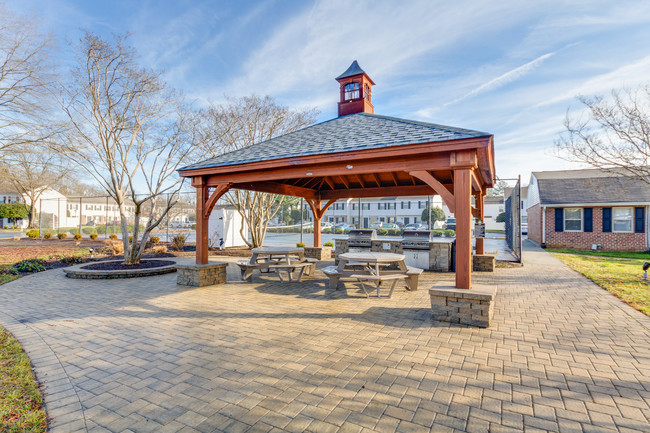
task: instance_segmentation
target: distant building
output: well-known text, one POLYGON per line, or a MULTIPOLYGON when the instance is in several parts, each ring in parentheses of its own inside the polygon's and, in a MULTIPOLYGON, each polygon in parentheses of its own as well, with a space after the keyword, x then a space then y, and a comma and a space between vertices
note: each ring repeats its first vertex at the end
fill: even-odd
POLYGON ((599 169, 532 172, 528 191, 528 238, 548 248, 595 249, 618 251, 647 251, 650 247, 648 236, 648 206, 650 206, 650 185, 642 179, 636 179, 624 176, 618 172, 612 172, 599 169))

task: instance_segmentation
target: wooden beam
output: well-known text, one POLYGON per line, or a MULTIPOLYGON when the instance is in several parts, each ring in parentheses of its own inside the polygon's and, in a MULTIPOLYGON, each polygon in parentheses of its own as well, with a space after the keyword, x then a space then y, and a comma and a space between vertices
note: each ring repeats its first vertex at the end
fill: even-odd
POLYGON ((324 177, 325 182, 329 185, 332 190, 336 189, 334 184, 330 179, 329 177, 324 177))
POLYGON ((373 172, 372 175, 377 185, 377 187, 381 187, 381 182, 377 173, 373 172))
POLYGON ((197 196, 196 199, 196 264, 208 264, 208 224, 209 212, 206 212, 206 205, 209 200, 209 189, 204 183, 204 179, 200 178, 192 179, 192 184, 196 189, 197 196))
POLYGON ((356 174, 354 175, 357 180, 362 188, 365 188, 365 185, 363 181, 359 175, 356 174))
POLYGON ((436 192, 428 185, 415 185, 417 186, 406 185, 406 186, 371 188, 352 188, 344 190, 322 191, 320 195, 322 199, 327 199, 334 198, 338 199, 349 198, 366 198, 373 197, 396 196, 427 196, 436 192))
POLYGON ((344 164, 333 162, 326 163, 316 166, 311 165, 302 167, 290 166, 278 166, 261 170, 241 171, 234 171, 230 173, 217 173, 206 176, 208 187, 228 182, 236 183, 251 182, 289 178, 319 177, 330 176, 381 173, 393 171, 432 170, 449 170, 449 157, 445 155, 430 155, 408 158, 408 157, 367 161, 358 161, 351 164, 344 164))
POLYGON ((390 174, 392 178, 395 185, 396 186, 400 185, 399 184, 399 182, 395 172, 393 171, 391 171, 390 174))
POLYGON ((318 197, 315 191, 311 189, 290 185, 273 182, 252 182, 248 183, 242 183, 232 184, 232 188, 254 191, 256 191, 300 197, 308 199, 315 199, 318 197))
POLYGON ((349 189, 350 185, 349 187, 349 183, 345 178, 345 176, 338 176, 341 181, 345 186, 345 187, 349 189))
POLYGON ((431 187, 443 200, 451 212, 455 214, 455 199, 453 194, 441 183, 436 179, 427 171, 409 171, 409 173, 412 177, 417 178, 421 180, 431 187))

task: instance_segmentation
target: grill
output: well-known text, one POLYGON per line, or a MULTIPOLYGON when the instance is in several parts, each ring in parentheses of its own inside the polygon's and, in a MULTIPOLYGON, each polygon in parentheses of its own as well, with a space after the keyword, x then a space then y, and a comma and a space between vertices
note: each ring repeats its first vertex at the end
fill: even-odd
POLYGON ((413 230, 411 231, 404 231, 403 235, 403 239, 401 244, 403 249, 418 250, 429 250, 432 239, 432 231, 421 231, 413 230))
POLYGON ((350 231, 348 235, 348 248, 371 248, 371 241, 376 239, 376 230, 368 230, 356 229, 350 231))

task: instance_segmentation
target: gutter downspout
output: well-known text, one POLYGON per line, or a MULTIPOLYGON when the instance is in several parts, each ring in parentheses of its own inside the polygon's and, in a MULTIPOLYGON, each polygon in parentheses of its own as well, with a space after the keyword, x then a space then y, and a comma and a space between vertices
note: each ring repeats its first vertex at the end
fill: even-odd
POLYGON ((546 206, 542 206, 542 242, 541 246, 542 248, 546 248, 546 244, 545 240, 546 236, 546 223, 545 225, 546 219, 546 206))

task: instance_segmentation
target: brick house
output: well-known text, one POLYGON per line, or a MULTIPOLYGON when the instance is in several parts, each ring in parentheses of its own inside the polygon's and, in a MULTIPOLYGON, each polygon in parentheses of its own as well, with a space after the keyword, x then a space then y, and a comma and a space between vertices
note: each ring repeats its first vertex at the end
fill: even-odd
POLYGON ((527 196, 528 230, 528 238, 542 246, 551 248, 596 249, 615 251, 648 251, 650 247, 648 232, 648 206, 650 206, 650 185, 643 180, 626 177, 615 172, 598 169, 532 172, 527 196))

